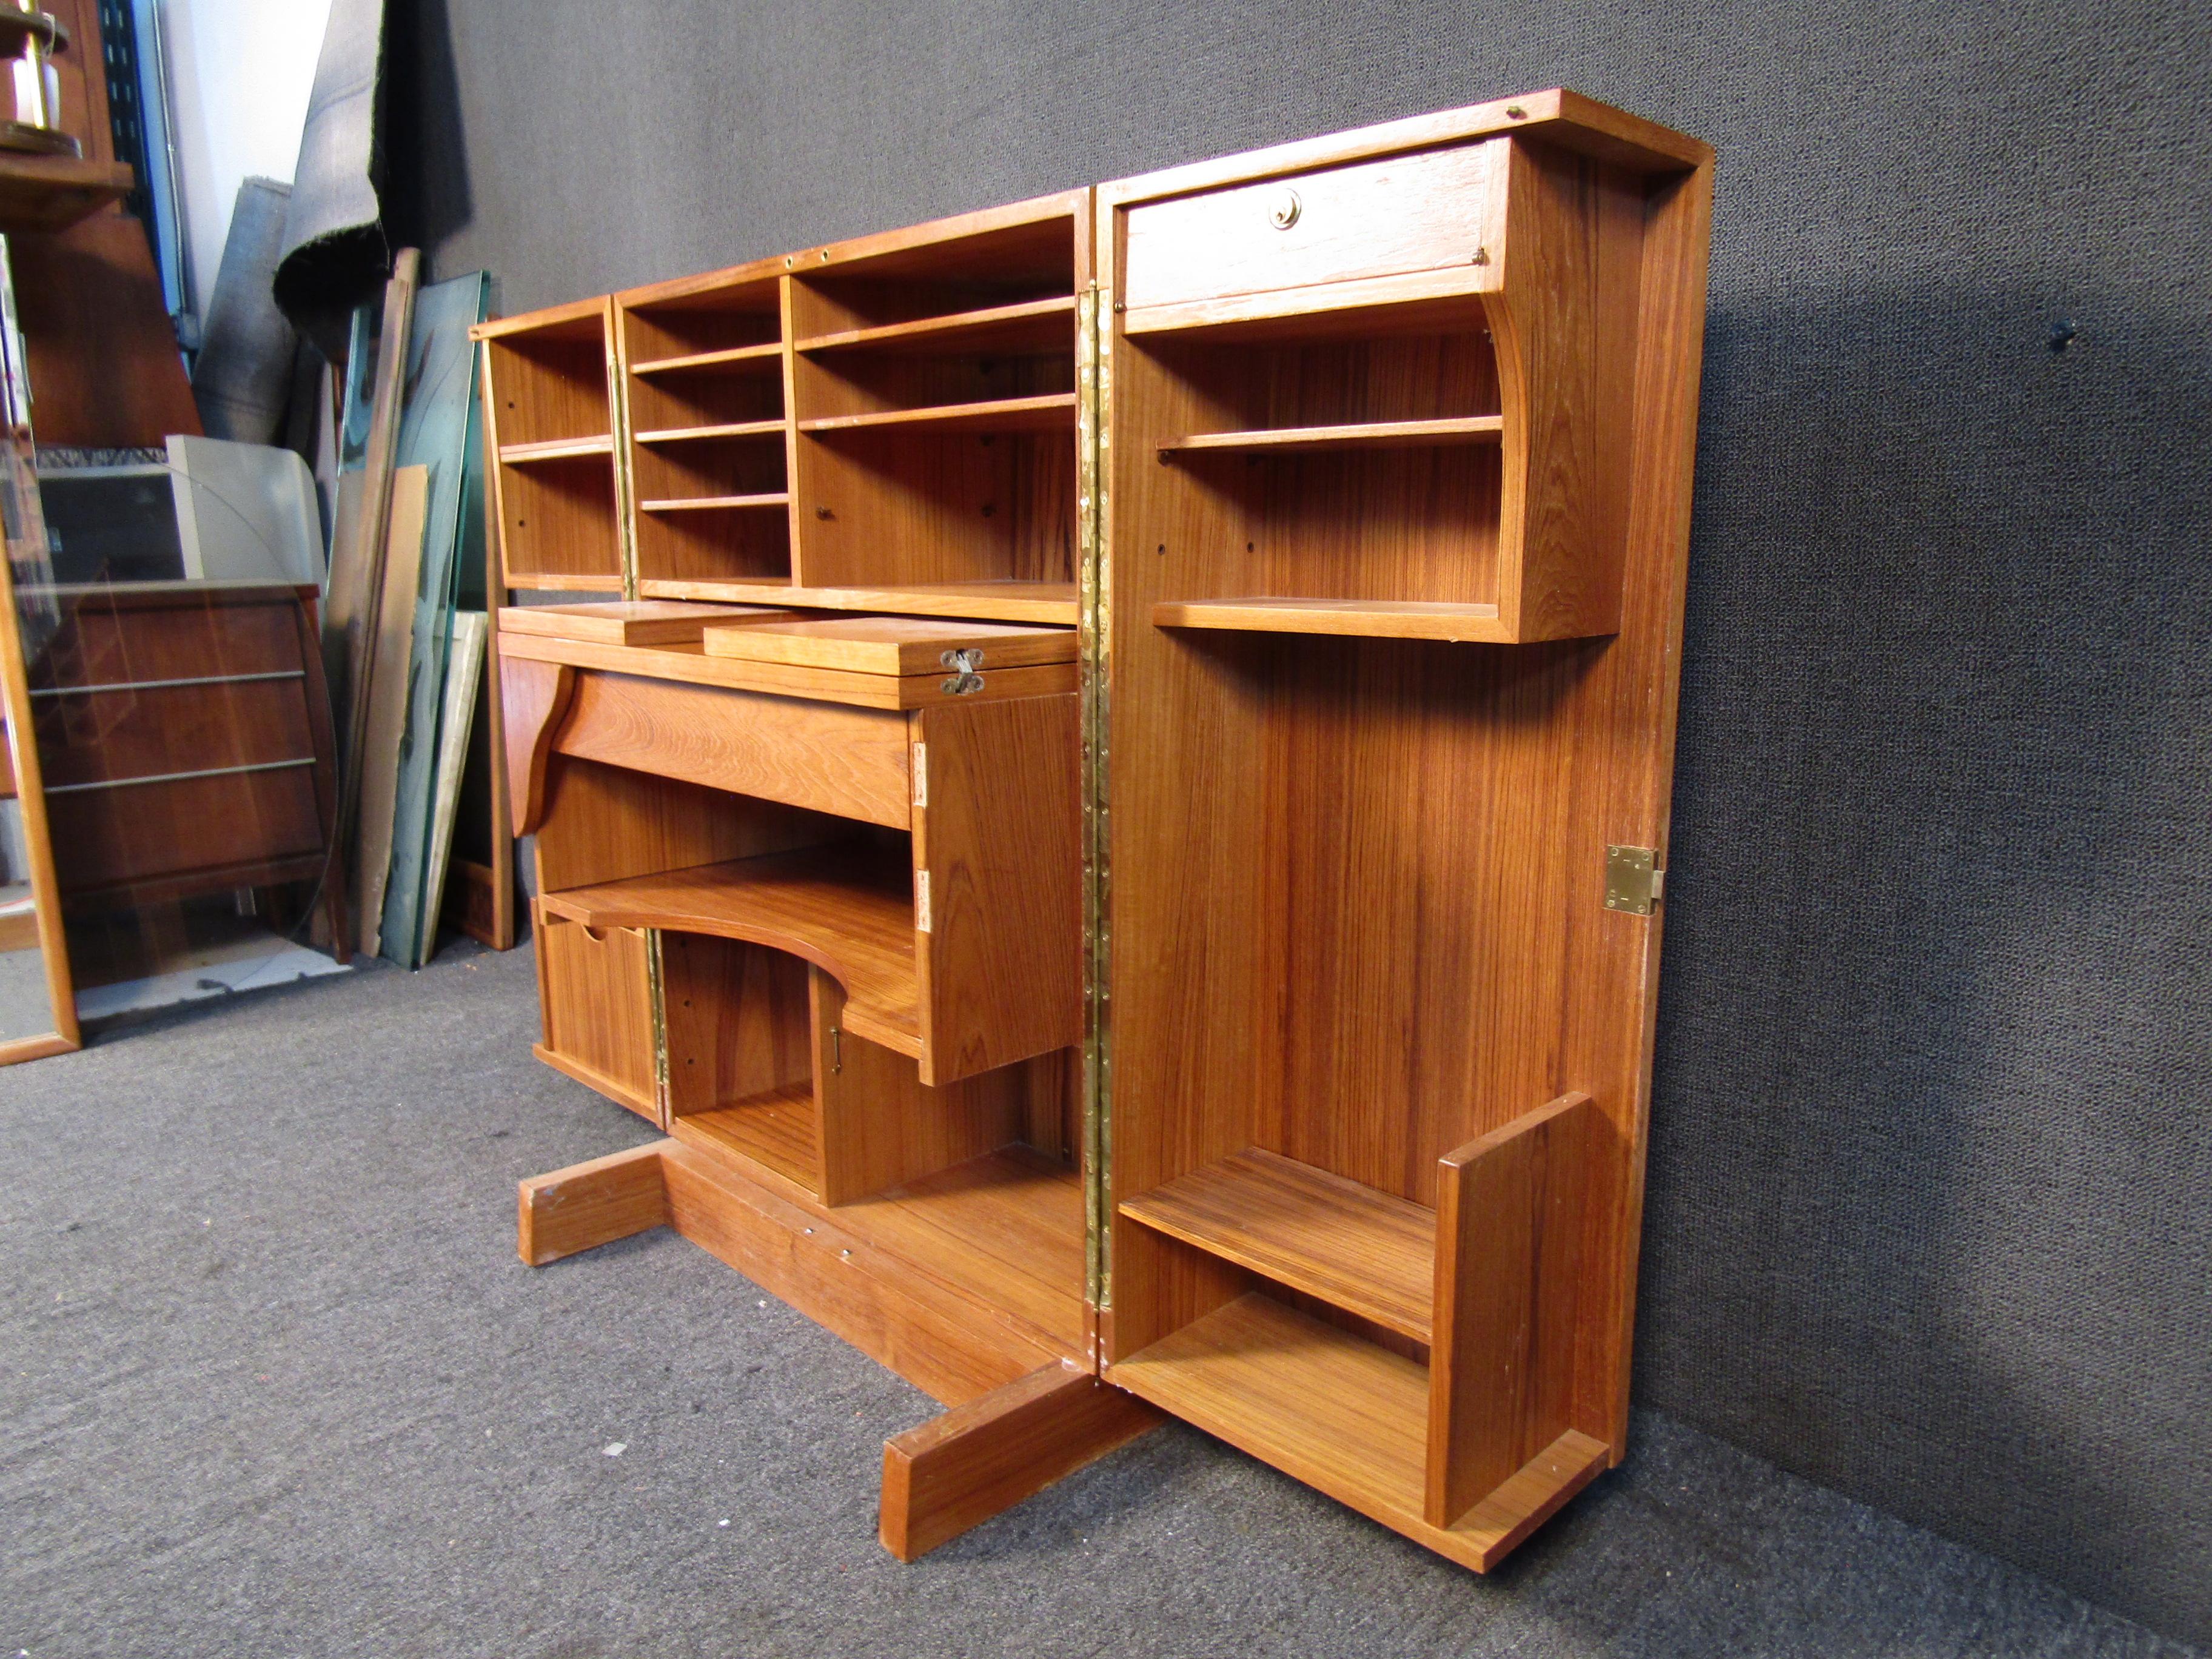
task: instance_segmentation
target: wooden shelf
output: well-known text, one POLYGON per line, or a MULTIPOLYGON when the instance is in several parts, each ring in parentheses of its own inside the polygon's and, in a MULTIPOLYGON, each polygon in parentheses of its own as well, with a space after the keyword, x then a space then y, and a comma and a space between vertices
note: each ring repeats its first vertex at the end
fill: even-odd
POLYGON ((911 1181, 902 1186, 834 1209, 840 1224, 920 1264, 945 1282, 978 1297, 1079 1352, 1085 1339, 1083 1190, 1078 1170, 1018 1144, 911 1181))
POLYGON ((1424 1545, 1470 1567, 1485 1571, 1606 1467, 1609 1449, 1590 1437, 1569 1430, 1450 1527, 1436 1527, 1424 1519, 1429 1407, 1428 1368, 1254 1292, 1221 1307, 1108 1370, 1106 1378, 1424 1545))
POLYGON ((726 581, 649 579, 639 582, 640 595, 646 598, 691 599, 736 603, 769 603, 819 609, 861 611, 1075 626, 1079 619, 1079 604, 1074 584, 1017 580, 918 585, 885 587, 799 587, 787 581, 762 580, 726 581))
POLYGON ((506 577, 506 585, 511 589, 521 591, 571 592, 619 592, 624 585, 620 574, 508 572, 506 577))
POLYGON ((639 503, 640 511, 653 514, 744 510, 761 508, 784 508, 791 499, 787 492, 748 495, 648 500, 639 503))
POLYGON ((1024 303, 996 307, 905 322, 836 331, 799 341, 796 350, 820 354, 868 350, 886 355, 927 355, 951 349, 1073 349, 1073 295, 1063 295, 1024 303))
POLYGON ((767 1091, 708 1112, 687 1114, 680 1121, 695 1132, 695 1138, 727 1148, 811 1189, 820 1182, 820 1149, 811 1079, 767 1091))
POLYGON ((952 405, 888 410, 800 421, 799 431, 819 434, 898 428, 914 428, 947 432, 1012 433, 1073 428, 1077 399, 1073 392, 952 405))
POLYGON ((1510 642, 1495 605, 1403 601, 1370 601, 1257 597, 1222 599, 1163 602, 1153 605, 1151 619, 1156 627, 1200 629, 1476 642, 1510 642))
POLYGON ((543 901, 550 910, 592 927, 653 927, 750 941, 804 957, 836 978, 847 992, 845 1024, 855 1035, 917 1060, 921 1052, 911 873, 860 845, 838 845, 670 872, 548 894, 543 901))
POLYGON ((1498 442, 1502 434, 1503 416, 1487 416, 1237 431, 1190 435, 1160 447, 1163 458, 1182 453, 1215 452, 1251 453, 1325 451, 1455 446, 1498 442))
POLYGON ((129 193, 136 179, 132 169, 123 164, 64 156, 45 156, 0 151, 0 234, 62 231, 129 193))
POLYGON ((727 370, 757 372, 779 366, 783 350, 781 341, 634 362, 629 366, 632 375, 644 377, 727 370))
POLYGON ((1388 1524, 1419 1521, 1424 1504, 1429 1385, 1427 1367, 1253 1292, 1226 1304, 1110 1368, 1109 1379, 1388 1524))
POLYGON ((635 441, 641 445, 659 445, 673 443, 710 441, 782 435, 787 422, 779 419, 643 431, 635 434, 635 441))
POLYGON ((1251 1148, 1122 1202, 1122 1215, 1424 1343, 1431 1340, 1436 1241, 1436 1214, 1417 1204, 1261 1149, 1251 1148))
POLYGON ((512 465, 564 462, 612 456, 613 447, 611 437, 606 434, 593 436, 501 445, 498 455, 502 464, 512 465))

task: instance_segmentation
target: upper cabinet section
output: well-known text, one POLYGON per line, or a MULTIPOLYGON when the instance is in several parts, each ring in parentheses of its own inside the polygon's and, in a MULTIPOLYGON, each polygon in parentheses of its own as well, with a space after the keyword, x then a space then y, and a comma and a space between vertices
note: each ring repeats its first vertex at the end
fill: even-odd
POLYGON ((1079 536, 1079 336, 1091 274, 1090 193, 1082 191, 794 255, 789 291, 793 338, 793 520, 802 583, 809 588, 884 595, 877 608, 939 611, 1018 622, 1073 622, 1079 536))
POLYGON ((624 568, 620 501, 622 473, 617 443, 609 303, 601 298, 477 326, 486 356, 483 390, 486 441, 499 520, 505 584, 509 588, 620 592, 624 568))
POLYGON ((1161 588, 1145 614, 1154 626, 1514 643, 1615 632, 1632 544, 1633 399, 1646 321, 1645 226, 1654 204, 1702 159, 1703 147, 1566 94, 1551 94, 1103 187, 1102 236, 1114 251, 1107 421, 1117 459, 1111 494, 1116 544, 1157 548, 1161 588))
POLYGON ((780 261, 772 260, 618 295, 615 303, 630 472, 632 538, 636 591, 646 597, 708 597, 717 586, 737 585, 776 598, 793 579, 788 487, 787 361, 780 261))

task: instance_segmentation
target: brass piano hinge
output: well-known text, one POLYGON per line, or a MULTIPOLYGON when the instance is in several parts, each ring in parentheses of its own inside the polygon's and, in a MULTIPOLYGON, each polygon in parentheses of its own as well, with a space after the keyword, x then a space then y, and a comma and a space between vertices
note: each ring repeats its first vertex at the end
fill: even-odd
POLYGON ((1110 932, 1109 883, 1107 863, 1108 655, 1110 574, 1105 553, 1109 503, 1107 412, 1110 390, 1111 318, 1094 283, 1078 295, 1078 527, 1079 637, 1083 738, 1085 1015, 1083 1051, 1082 1155, 1086 1214, 1086 1296, 1093 1308, 1111 1307, 1111 1044, 1106 979, 1110 932))
POLYGON ((659 1126, 664 1131, 668 1127, 671 1114, 668 1048, 665 1001, 665 976, 662 931, 658 928, 645 929, 652 1041, 655 1104, 659 1126))

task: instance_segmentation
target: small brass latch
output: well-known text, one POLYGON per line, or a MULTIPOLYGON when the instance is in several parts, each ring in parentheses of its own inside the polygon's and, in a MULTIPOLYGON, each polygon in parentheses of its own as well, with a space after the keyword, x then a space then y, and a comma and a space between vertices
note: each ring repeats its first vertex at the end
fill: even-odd
POLYGON ((940 657, 940 665, 952 672, 952 676, 942 683, 941 690, 949 696, 966 695, 981 690, 985 684, 981 672, 985 653, 981 647, 962 647, 945 651, 940 657))
POLYGON ((1650 848, 1613 845, 1607 846, 1606 908, 1638 915, 1651 915, 1662 898, 1665 871, 1656 867, 1656 850, 1650 848))

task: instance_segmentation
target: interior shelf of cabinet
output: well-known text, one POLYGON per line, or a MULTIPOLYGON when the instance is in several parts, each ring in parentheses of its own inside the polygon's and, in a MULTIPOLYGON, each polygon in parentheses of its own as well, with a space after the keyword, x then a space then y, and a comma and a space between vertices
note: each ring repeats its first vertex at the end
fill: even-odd
POLYGON ((1420 447, 1499 442, 1504 418, 1496 414, 1462 417, 1420 419, 1235 431, 1189 435, 1160 447, 1163 460, 1179 454, 1212 452, 1266 453, 1420 447))
POLYGON ((632 375, 642 377, 720 373, 768 373, 780 368, 782 354, 781 342, 772 340, 765 343, 635 362, 629 366, 632 375))
POLYGON ((650 514, 730 511, 787 507, 790 499, 786 492, 662 499, 641 501, 639 511, 650 514))
POLYGON ((804 958, 835 977, 846 990, 845 1028, 856 1036, 916 1060, 921 1053, 911 870, 864 843, 842 843, 789 853, 727 861, 556 892, 544 898, 548 909, 592 927, 653 927, 753 942, 804 958))
POLYGON ((952 350, 1043 351, 1069 347, 1076 301, 1072 294, 947 314, 824 333, 797 342, 797 351, 818 355, 866 351, 888 355, 931 355, 952 350))
POLYGON ((1073 583, 1019 580, 958 582, 879 586, 801 587, 775 580, 641 580, 638 591, 645 598, 707 599, 738 603, 768 603, 814 609, 884 612, 980 620, 1075 626, 1079 619, 1078 599, 1073 583))
POLYGON ((1074 428, 1077 398, 1073 392, 939 406, 883 410, 802 420, 797 424, 800 432, 817 434, 897 428, 926 429, 936 432, 1015 433, 1074 428))
POLYGON ((640 431, 635 434, 635 442, 645 446, 737 440, 782 435, 786 423, 779 418, 640 431))
POLYGON ((813 1098, 813 1084, 811 1080, 769 1090, 712 1109, 688 1114, 682 1120, 695 1134, 759 1163, 807 1187, 818 1183, 819 1142, 813 1098))
POLYGON ((505 586, 513 590, 533 592, 621 593, 624 585, 621 575, 516 571, 505 572, 505 586))
POLYGON ((1423 1525, 1430 1384, 1427 1366, 1295 1310, 1261 1293, 1252 1291, 1202 1316, 1110 1368, 1108 1379, 1401 1531, 1423 1525))
POLYGON ((1435 1212, 1416 1203, 1255 1146, 1183 1176, 1120 1204, 1121 1215, 1425 1344, 1431 1340, 1436 1240, 1435 1212))
POLYGON ((1150 618, 1156 627, 1421 640, 1456 642, 1511 642, 1512 637, 1501 625, 1498 606, 1491 604, 1385 600, 1358 600, 1263 596, 1155 603, 1150 618))
POLYGON ((500 461, 507 465, 554 463, 611 457, 614 449, 611 434, 602 434, 586 437, 501 444, 499 452, 500 461))

